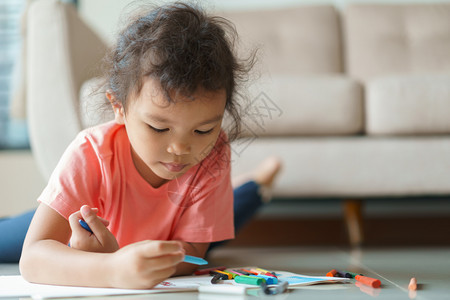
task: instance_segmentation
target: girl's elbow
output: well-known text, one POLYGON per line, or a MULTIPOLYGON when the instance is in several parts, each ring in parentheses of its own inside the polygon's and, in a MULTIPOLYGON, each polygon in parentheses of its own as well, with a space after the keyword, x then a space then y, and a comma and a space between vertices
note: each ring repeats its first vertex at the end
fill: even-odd
POLYGON ((19 262, 19 267, 20 273, 24 279, 30 282, 34 282, 39 268, 36 268, 34 264, 36 262, 36 258, 33 258, 32 252, 30 248, 24 246, 19 262))
POLYGON ((32 269, 30 265, 30 259, 26 251, 22 251, 22 254, 19 261, 19 267, 20 273, 24 279, 30 282, 31 282, 33 278, 32 269))

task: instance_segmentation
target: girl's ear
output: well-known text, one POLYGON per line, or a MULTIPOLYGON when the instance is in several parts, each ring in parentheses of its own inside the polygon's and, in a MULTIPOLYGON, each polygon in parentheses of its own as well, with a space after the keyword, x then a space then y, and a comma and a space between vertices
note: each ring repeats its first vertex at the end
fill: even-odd
POLYGON ((111 104, 114 112, 115 118, 116 123, 120 124, 124 124, 125 119, 124 110, 122 104, 118 101, 116 99, 113 93, 109 90, 107 90, 105 94, 107 98, 111 104))

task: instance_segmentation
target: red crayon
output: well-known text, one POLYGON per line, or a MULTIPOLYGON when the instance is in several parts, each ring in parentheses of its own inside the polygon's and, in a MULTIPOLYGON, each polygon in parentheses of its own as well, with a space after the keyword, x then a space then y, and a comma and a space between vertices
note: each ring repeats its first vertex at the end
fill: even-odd
POLYGON ((239 269, 250 274, 254 275, 258 275, 258 273, 247 269, 239 269))
POLYGON ((381 284, 380 280, 364 276, 360 275, 356 275, 355 278, 358 281, 362 283, 372 287, 374 288, 378 288, 382 285, 381 284))
POLYGON ((264 273, 265 272, 262 272, 258 275, 263 275, 272 277, 277 278, 277 276, 276 276, 272 273, 268 272, 264 273))

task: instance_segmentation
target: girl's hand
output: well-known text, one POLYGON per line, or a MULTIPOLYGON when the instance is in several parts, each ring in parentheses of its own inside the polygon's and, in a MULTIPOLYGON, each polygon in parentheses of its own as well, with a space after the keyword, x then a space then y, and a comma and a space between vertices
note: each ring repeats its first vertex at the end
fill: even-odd
POLYGON ((115 237, 106 227, 110 222, 96 215, 98 209, 83 205, 79 211, 74 213, 69 217, 69 223, 72 231, 72 235, 70 241, 70 246, 75 249, 92 252, 97 252, 110 253, 118 250, 119 246, 115 237), (84 219, 94 233, 92 233, 86 230, 79 224, 79 219, 84 219))
POLYGON ((169 277, 175 273, 176 267, 184 259, 184 251, 181 243, 176 241, 151 241, 147 240, 128 245, 113 253, 108 258, 107 265, 112 267, 107 272, 111 279, 110 286, 122 288, 145 289, 151 288, 169 277))

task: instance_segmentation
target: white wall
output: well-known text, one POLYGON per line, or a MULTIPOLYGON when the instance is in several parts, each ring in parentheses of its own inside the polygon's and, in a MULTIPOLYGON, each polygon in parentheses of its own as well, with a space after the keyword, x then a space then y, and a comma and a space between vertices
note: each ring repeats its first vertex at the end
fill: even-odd
MULTIPOLYGON (((81 14, 88 24, 101 36, 110 43, 114 42, 114 37, 120 23, 122 11, 129 12, 138 7, 143 3, 157 3, 174 2, 165 0, 152 1, 114 0, 79 0, 79 8, 81 14)), ((197 2, 210 11, 234 10, 269 9, 311 4, 333 4, 339 9, 343 9, 348 3, 415 3, 450 2, 450 0, 440 0, 436 1, 432 0, 202 0, 197 2)))
POLYGON ((36 200, 42 191, 45 185, 45 181, 39 172, 35 162, 30 151, 24 151, 0 151, 0 217, 18 214, 38 206, 36 200))

